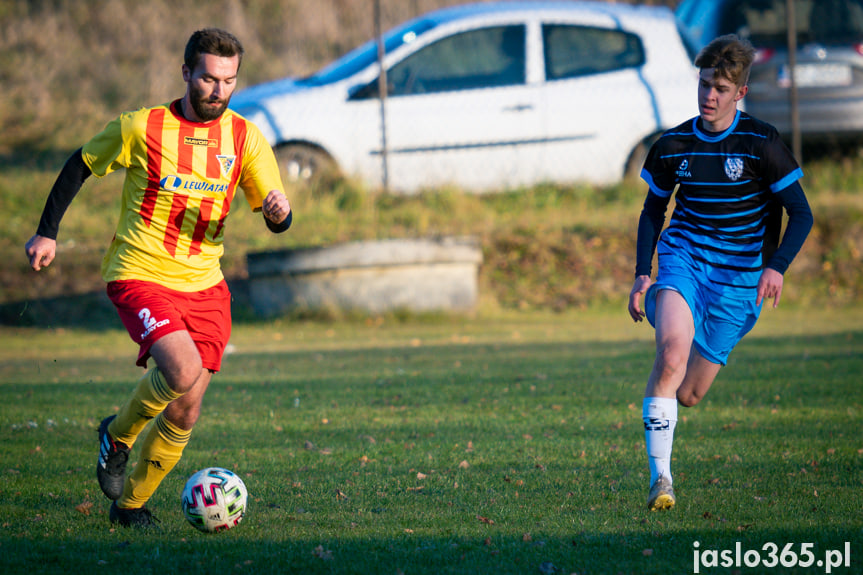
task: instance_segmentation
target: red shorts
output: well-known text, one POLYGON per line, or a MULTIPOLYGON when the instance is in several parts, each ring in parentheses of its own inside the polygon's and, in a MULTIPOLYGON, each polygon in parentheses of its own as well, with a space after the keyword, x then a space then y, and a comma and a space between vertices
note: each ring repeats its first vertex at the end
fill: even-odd
POLYGON ((183 292, 172 290, 151 282, 135 280, 122 280, 107 283, 107 295, 117 309, 121 320, 132 338, 140 347, 137 365, 145 368, 150 357, 150 348, 158 339, 172 332, 184 330, 189 332, 200 353, 203 367, 212 371, 219 371, 224 350, 229 340, 231 331, 231 317, 230 313, 231 295, 224 280, 211 288, 196 292, 183 292))

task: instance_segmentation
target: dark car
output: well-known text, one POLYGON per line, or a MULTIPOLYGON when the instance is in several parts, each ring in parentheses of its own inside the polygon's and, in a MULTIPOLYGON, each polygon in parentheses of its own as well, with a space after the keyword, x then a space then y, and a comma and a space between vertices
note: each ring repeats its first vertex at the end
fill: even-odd
MULTIPOLYGON (((795 79, 798 92, 800 132, 805 143, 825 141, 863 141, 863 0, 794 0, 797 44, 795 79)), ((675 11, 683 32, 695 52, 719 35, 734 33, 749 40, 758 51, 749 82, 749 92, 744 103, 747 112, 773 125, 786 137, 791 136, 790 71, 787 44, 787 19, 786 0, 684 0, 675 11)))

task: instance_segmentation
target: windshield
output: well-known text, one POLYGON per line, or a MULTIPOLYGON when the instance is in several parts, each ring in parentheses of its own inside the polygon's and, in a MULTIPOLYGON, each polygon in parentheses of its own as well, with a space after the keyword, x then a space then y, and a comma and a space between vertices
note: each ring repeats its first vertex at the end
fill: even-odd
MULTIPOLYGON (((328 84, 340 81, 353 75, 377 61, 377 40, 371 40, 346 54, 314 74, 299 81, 300 84, 315 86, 328 84)), ((384 36, 384 45, 386 53, 392 52, 403 45, 412 43, 419 36, 435 27, 438 22, 422 19, 409 22, 402 26, 387 32, 384 36)))

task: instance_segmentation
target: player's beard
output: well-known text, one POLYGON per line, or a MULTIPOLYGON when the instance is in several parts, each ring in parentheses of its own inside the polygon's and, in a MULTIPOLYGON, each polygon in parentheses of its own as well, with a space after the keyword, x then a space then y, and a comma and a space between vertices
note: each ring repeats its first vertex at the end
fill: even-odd
POLYGON ((201 91, 193 87, 190 89, 190 102, 195 113, 200 120, 204 122, 208 122, 217 119, 223 114, 229 103, 230 97, 226 99, 212 99, 206 96, 203 96, 201 91), (218 104, 216 107, 211 104, 218 104))

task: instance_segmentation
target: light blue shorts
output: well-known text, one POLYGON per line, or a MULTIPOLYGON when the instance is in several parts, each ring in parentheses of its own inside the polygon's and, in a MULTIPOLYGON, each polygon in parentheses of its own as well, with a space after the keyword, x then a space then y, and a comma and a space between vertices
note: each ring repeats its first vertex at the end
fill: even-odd
POLYGON ((726 365, 729 354, 736 345, 754 326, 760 314, 761 306, 756 306, 754 298, 745 300, 725 297, 707 288, 693 278, 689 270, 683 267, 676 267, 669 269, 660 269, 656 282, 651 285, 645 297, 645 310, 648 321, 655 328, 656 299, 660 290, 668 289, 677 292, 685 299, 692 313, 695 331, 694 344, 699 353, 710 362, 726 365))

